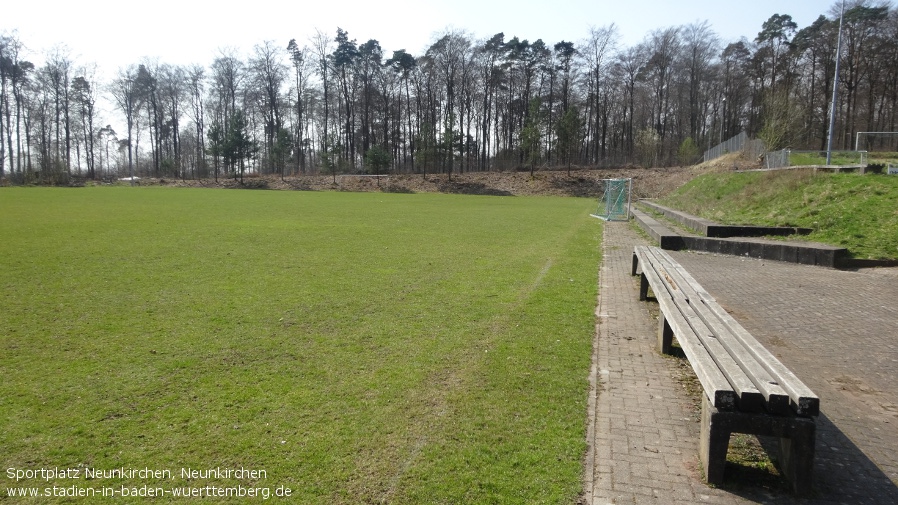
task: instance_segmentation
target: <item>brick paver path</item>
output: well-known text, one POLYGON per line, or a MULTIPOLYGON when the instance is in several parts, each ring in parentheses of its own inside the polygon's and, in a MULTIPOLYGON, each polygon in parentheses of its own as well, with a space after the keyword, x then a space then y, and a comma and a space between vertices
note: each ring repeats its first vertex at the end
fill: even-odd
POLYGON ((782 492, 731 483, 716 489, 703 484, 698 462, 699 419, 677 377, 681 372, 675 359, 662 356, 654 349, 657 321, 650 315, 653 303, 639 302, 636 278, 630 276, 633 245, 648 244, 625 223, 605 223, 594 363, 594 391, 588 432, 590 449, 586 464, 585 502, 594 505, 644 503, 674 504, 699 503, 898 503, 898 311, 898 277, 873 273, 854 273, 775 262, 683 252, 671 254, 741 323, 821 397, 822 413, 818 421, 815 498, 799 501, 782 492))

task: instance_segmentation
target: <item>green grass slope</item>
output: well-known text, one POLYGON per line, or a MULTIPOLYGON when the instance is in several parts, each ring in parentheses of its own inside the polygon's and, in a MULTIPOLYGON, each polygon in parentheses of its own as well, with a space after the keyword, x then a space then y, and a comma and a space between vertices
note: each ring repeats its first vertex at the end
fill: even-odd
MULTIPOLYGON (((601 223, 587 216, 595 201, 570 198, 520 198, 362 193, 266 192, 159 188, 0 189, 0 377, 0 452, 4 469, 84 468, 169 470, 163 478, 116 476, 87 481, 0 476, 0 493, 13 486, 150 487, 290 488, 295 503, 573 503, 580 491, 585 438, 584 417, 594 320, 601 223), (264 469, 264 476, 186 478, 180 470, 218 468, 264 469)), ((51 503, 68 499, 43 497, 10 502, 51 503)), ((234 502, 215 494, 203 502, 234 502)))
MULTIPOLYGON (((789 161, 791 166, 814 165, 826 165, 826 152, 814 151, 810 152, 806 151, 794 151, 790 154, 789 161)), ((839 151, 831 153, 830 165, 849 165, 860 164, 862 160, 862 153, 855 151, 839 151)), ((885 165, 898 163, 898 153, 894 152, 874 152, 863 153, 864 160, 870 164, 878 164, 885 165)))
POLYGON ((665 205, 726 224, 778 225, 807 227, 816 231, 804 239, 846 247, 855 258, 876 259, 898 259, 898 177, 851 174, 814 173, 810 170, 705 174, 693 180, 662 200, 665 205))

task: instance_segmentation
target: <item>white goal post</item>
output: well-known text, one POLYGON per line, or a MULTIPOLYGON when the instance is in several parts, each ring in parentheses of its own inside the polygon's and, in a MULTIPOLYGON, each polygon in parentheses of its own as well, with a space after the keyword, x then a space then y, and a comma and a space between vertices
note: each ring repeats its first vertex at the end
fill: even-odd
POLYGON ((858 131, 856 135, 855 151, 859 151, 860 140, 862 135, 866 136, 871 135, 887 136, 889 135, 894 136, 898 136, 898 132, 862 132, 858 131))

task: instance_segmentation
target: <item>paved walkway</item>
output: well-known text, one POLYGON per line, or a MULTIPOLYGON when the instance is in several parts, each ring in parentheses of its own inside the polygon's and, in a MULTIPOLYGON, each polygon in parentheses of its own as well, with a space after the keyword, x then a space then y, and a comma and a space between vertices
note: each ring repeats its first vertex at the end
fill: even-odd
POLYGON ((662 356, 654 349, 657 321, 650 312, 657 304, 638 301, 637 278, 630 276, 633 245, 648 244, 625 223, 605 223, 594 366, 595 395, 592 400, 589 428, 590 454, 586 463, 585 502, 594 505, 656 503, 662 504, 822 503, 827 504, 898 503, 898 342, 898 276, 877 272, 849 272, 777 262, 686 252, 671 253, 731 314, 821 397, 822 413, 818 420, 815 497, 799 501, 775 487, 742 485, 730 479, 718 489, 703 484, 698 461, 699 420, 693 396, 686 392, 678 376, 692 373, 678 359, 662 356))

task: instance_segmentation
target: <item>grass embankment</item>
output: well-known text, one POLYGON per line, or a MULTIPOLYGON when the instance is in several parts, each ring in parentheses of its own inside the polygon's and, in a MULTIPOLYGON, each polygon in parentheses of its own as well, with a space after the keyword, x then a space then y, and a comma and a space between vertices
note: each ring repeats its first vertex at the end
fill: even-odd
POLYGON ((847 248, 853 257, 869 259, 898 259, 898 176, 816 173, 810 170, 788 170, 786 171, 706 174, 696 178, 661 201, 664 205, 726 224, 745 224, 807 227, 815 230, 811 235, 799 238, 847 248))
MULTIPOLYGON (((236 191, 157 188, 12 189, 0 194, 0 329, 0 461, 5 469, 85 468, 170 470, 167 477, 105 477, 91 481, 0 476, 0 493, 11 487, 174 488, 184 486, 290 488, 295 503, 573 503, 580 491, 585 437, 584 417, 592 338, 601 224, 588 216, 595 202, 587 199, 236 191), (217 467, 265 470, 265 476, 182 478, 181 468, 205 469, 217 467)), ((65 499, 45 497, 15 502, 49 503, 65 499)))

